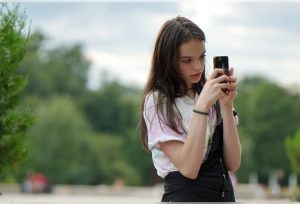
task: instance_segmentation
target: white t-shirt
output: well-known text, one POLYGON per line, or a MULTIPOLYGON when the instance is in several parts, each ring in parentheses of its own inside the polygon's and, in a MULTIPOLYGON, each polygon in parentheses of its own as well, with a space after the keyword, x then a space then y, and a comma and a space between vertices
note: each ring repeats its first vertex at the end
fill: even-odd
MULTIPOLYGON (((145 120, 148 132, 148 146, 151 151, 152 155, 152 159, 158 175, 163 178, 167 176, 169 172, 178 171, 176 167, 160 148, 159 142, 162 142, 174 140, 178 141, 185 142, 187 136, 188 130, 189 125, 195 104, 198 98, 197 94, 194 100, 188 96, 183 97, 175 99, 175 103, 182 117, 182 129, 179 125, 179 130, 182 134, 177 133, 166 125, 163 121, 160 120, 162 116, 159 117, 156 110, 157 98, 157 92, 153 92, 146 96, 143 115, 145 120)), ((213 108, 209 108, 209 116, 207 119, 207 123, 205 149, 205 153, 203 161, 205 161, 210 149, 210 143, 216 124, 216 112, 213 108)))

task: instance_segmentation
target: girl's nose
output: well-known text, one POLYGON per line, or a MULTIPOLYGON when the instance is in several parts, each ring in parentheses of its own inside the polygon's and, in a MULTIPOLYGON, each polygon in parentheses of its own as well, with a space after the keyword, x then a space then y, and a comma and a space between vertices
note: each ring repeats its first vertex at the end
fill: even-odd
POLYGON ((194 69, 197 70, 202 69, 204 62, 203 60, 198 60, 195 62, 194 69))

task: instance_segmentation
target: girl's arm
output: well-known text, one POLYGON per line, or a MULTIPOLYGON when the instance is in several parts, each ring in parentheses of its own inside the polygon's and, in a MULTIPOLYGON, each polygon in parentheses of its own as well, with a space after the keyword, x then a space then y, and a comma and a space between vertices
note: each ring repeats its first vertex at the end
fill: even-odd
POLYGON ((233 113, 233 107, 231 106, 221 106, 221 112, 223 119, 223 133, 224 131, 223 140, 223 151, 224 161, 226 166, 229 171, 235 171, 240 167, 241 161, 241 146, 237 129, 233 113))
MULTIPOLYGON (((170 141, 159 143, 162 150, 170 159, 183 176, 194 180, 197 176, 203 160, 204 154, 206 134, 207 122, 207 116, 193 112, 190 123, 189 127, 189 131, 185 142, 174 141, 170 141)), ((210 77, 206 83, 200 95, 196 104, 195 109, 207 112, 212 105, 217 100, 224 94, 221 89, 229 87, 226 83, 220 83, 228 77, 224 75, 220 77, 216 78, 217 74, 223 74, 223 70, 219 69, 215 69, 210 77)))
MULTIPOLYGON (((198 114, 197 113, 193 113, 190 124, 189 128, 189 132, 186 140, 184 143, 179 141, 168 141, 159 144, 162 150, 170 159, 183 176, 188 178, 193 179, 197 178, 198 173, 204 156, 205 141, 207 124, 207 116, 198 114)), ((208 106, 203 104, 202 108, 198 110, 208 111, 208 106)))
POLYGON ((221 112, 223 120, 223 153, 224 161, 226 166, 229 171, 235 171, 240 167, 241 161, 241 146, 237 129, 233 113, 233 102, 236 96, 236 90, 237 86, 236 79, 235 77, 232 77, 233 73, 233 67, 232 69, 231 67, 230 72, 231 77, 228 83, 229 87, 229 91, 226 93, 228 94, 223 96, 225 97, 220 98, 220 104, 221 112))

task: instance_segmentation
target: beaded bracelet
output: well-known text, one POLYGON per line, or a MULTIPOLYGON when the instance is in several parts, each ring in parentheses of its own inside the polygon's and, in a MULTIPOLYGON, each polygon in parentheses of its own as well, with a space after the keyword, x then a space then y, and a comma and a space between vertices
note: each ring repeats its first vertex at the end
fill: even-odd
POLYGON ((210 113, 206 112, 199 111, 195 109, 193 109, 193 112, 203 115, 204 115, 208 116, 209 114, 210 113))

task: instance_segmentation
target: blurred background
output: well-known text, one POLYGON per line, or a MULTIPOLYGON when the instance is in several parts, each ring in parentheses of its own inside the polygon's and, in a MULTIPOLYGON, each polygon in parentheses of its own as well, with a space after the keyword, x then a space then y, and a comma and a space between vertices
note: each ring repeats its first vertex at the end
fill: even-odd
MULTIPOLYGON (((89 3, 65 1, 61 3, 51 2, 40 3, 23 1, 19 4, 0 4, 1 10, 0 52, 1 56, 1 83, 0 178, 1 199, 29 200, 41 195, 70 195, 69 200, 79 195, 88 195, 85 200, 92 198, 102 201, 115 199, 133 201, 137 200, 160 201, 163 190, 163 180, 158 177, 152 163, 151 154, 142 148, 138 129, 140 117, 142 90, 148 74, 154 42, 160 28, 165 21, 178 15, 184 16, 195 22, 206 33, 207 41, 206 75, 212 71, 212 59, 214 55, 228 55, 230 64, 235 68, 235 74, 239 80, 238 96, 235 102, 235 108, 239 116, 239 133, 243 149, 241 168, 232 174, 238 200, 287 200, 294 201, 300 198, 299 182, 300 164, 300 73, 299 65, 300 33, 300 3, 277 1, 268 2, 190 1, 141 2, 135 1, 93 2, 89 3)), ((43 202, 52 197, 42 197, 43 202)))

